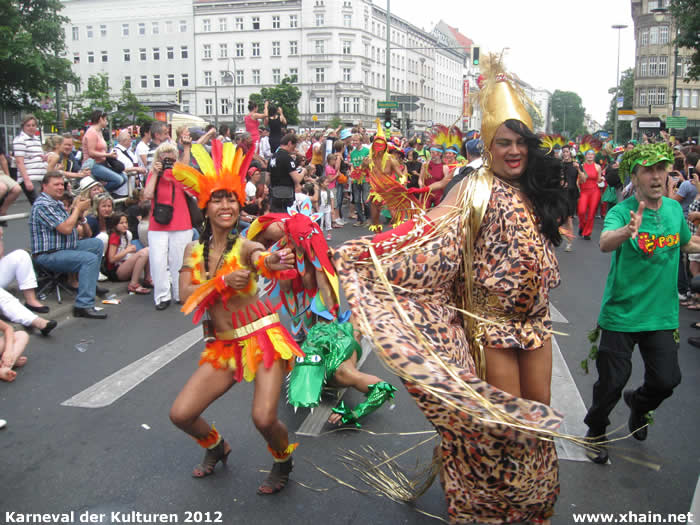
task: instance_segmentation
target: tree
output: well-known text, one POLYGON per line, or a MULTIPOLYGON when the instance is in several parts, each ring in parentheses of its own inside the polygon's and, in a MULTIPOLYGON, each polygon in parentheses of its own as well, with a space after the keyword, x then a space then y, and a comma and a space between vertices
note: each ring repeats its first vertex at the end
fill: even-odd
POLYGON ((65 51, 64 26, 70 20, 57 14, 63 7, 60 0, 5 0, 0 3, 0 105, 13 108, 36 107, 43 94, 55 92, 55 87, 77 82, 77 78, 72 72, 70 62, 59 55, 65 51))
POLYGON ((678 29, 678 34, 675 42, 678 46, 694 50, 691 60, 691 67, 688 74, 689 79, 696 80, 700 77, 700 36, 700 10, 698 7, 698 0, 671 0, 669 7, 675 23, 678 29))
POLYGON ((103 110, 109 114, 116 106, 116 102, 110 93, 108 75, 104 73, 98 73, 97 75, 93 75, 88 78, 87 88, 80 97, 76 107, 74 119, 78 123, 78 127, 82 127, 87 122, 89 122, 92 112, 97 109, 103 110))
POLYGON ((342 125, 343 122, 341 118, 337 115, 336 115, 331 118, 331 119, 329 123, 329 127, 335 129, 342 125))
POLYGON ((553 94, 551 103, 553 120, 552 125, 553 132, 573 136, 585 134, 584 120, 585 110, 582 105, 582 100, 576 93, 556 90, 553 94))
POLYGON ((293 83, 297 80, 294 74, 292 77, 285 77, 279 85, 269 88, 262 88, 260 94, 255 93, 250 96, 250 100, 258 104, 259 111, 262 111, 265 99, 276 106, 281 106, 288 124, 295 125, 299 123, 299 118, 298 103, 301 97, 301 92, 293 83))
POLYGON ((141 123, 147 120, 152 120, 152 118, 148 113, 148 108, 142 105, 137 98, 132 92, 129 86, 125 83, 122 87, 121 92, 121 97, 117 103, 117 111, 113 114, 112 119, 114 127, 120 128, 134 125, 138 122, 141 123))
POLYGON ((526 108, 532 120, 533 124, 533 130, 538 131, 542 129, 544 123, 540 111, 528 103, 526 108))
MULTIPOLYGON (((604 126, 606 130, 614 130, 614 115, 618 109, 633 109, 634 85, 634 69, 630 68, 622 72, 620 83, 620 96, 624 97, 622 108, 617 108, 616 100, 617 96, 617 87, 612 87, 607 91, 613 95, 607 115, 607 119, 604 126)), ((617 143, 624 143, 631 139, 632 133, 631 121, 618 121, 617 143)))

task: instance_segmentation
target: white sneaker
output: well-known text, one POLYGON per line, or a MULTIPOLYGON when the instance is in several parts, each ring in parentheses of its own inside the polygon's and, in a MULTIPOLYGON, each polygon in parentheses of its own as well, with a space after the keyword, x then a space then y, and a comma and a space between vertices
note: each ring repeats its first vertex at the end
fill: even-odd
POLYGON ((572 245, 571 243, 567 243, 565 249, 566 252, 572 252, 572 245))
POLYGON ((108 277, 102 273, 100 271, 98 278, 98 282, 103 282, 108 280, 108 277))

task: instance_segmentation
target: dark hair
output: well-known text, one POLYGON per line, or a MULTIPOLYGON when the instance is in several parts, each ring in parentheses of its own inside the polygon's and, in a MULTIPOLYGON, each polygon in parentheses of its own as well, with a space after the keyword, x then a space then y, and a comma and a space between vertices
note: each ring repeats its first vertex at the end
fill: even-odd
POLYGON ((139 125, 141 135, 142 137, 147 133, 151 134, 151 121, 149 120, 145 120, 139 125))
POLYGON ((314 196, 315 192, 315 187, 313 183, 307 183, 305 184, 304 184, 302 189, 303 193, 311 197, 314 196))
POLYGON ((700 153, 699 155, 696 151, 692 151, 687 155, 686 160, 688 166, 691 167, 695 168, 695 167, 700 159, 700 153))
POLYGON ((258 103, 257 105, 254 101, 250 100, 248 104, 248 110, 251 111, 258 107, 258 103))
POLYGON ((685 167, 685 160, 683 156, 682 155, 678 155, 674 157, 673 169, 677 171, 683 171, 685 167))
POLYGON ((111 216, 107 217, 106 221, 106 225, 108 233, 117 233, 116 230, 117 225, 120 223, 122 217, 127 217, 127 221, 128 223, 128 218, 126 214, 122 212, 114 212, 111 216))
POLYGON ((230 129, 228 125, 222 124, 219 128, 219 134, 224 136, 225 138, 227 135, 227 133, 230 129))
POLYGON ((53 170, 55 171, 50 171, 46 173, 42 179, 42 185, 47 185, 50 181, 50 180, 55 178, 59 178, 63 180, 63 175, 58 171, 53 170))
POLYGON ((345 144, 343 140, 337 140, 333 142, 333 152, 338 153, 342 152, 345 148, 345 144))
POLYGON ((107 117, 107 113, 104 110, 100 109, 96 109, 91 112, 90 120, 91 124, 95 124, 103 117, 107 117))
POLYGON ((298 138, 295 134, 291 133, 288 133, 281 138, 280 144, 284 146, 284 145, 288 145, 290 143, 297 145, 298 143, 298 138))
POLYGON ((544 153, 540 146, 540 139, 524 124, 518 120, 510 119, 505 121, 506 127, 524 137, 528 150, 528 160, 526 169, 520 178, 520 188, 533 205, 534 212, 540 223, 540 230, 556 247, 563 241, 559 228, 566 220, 568 215, 566 194, 561 185, 561 165, 559 160, 544 153))
POLYGON ((212 124, 208 124, 204 129, 205 133, 211 130, 211 129, 215 129, 215 126, 212 124))

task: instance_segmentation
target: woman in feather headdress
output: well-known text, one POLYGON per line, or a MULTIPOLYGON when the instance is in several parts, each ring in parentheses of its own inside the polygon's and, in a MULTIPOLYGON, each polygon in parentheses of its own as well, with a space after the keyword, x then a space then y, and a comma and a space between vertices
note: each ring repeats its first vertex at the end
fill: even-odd
POLYGON ((294 256, 288 248, 269 254, 261 245, 230 233, 237 222, 241 206, 245 200, 245 176, 254 152, 251 147, 246 155, 232 144, 213 140, 211 158, 202 145, 194 145, 191 150, 202 172, 183 164, 175 164, 172 175, 196 196, 206 218, 206 227, 199 242, 187 244, 185 262, 180 272, 180 292, 185 301, 182 311, 187 314, 194 312, 194 323, 206 315, 211 318, 204 321, 206 347, 200 359, 200 365, 181 391, 171 408, 170 417, 174 424, 194 438, 205 451, 204 460, 193 471, 193 477, 202 477, 212 474, 218 461, 226 462, 232 448, 213 427, 202 418, 202 412, 236 383, 244 380, 256 382, 252 411, 253 422, 266 441, 275 462, 269 474, 258 490, 258 494, 272 494, 284 488, 292 468, 292 452, 297 444, 290 444, 286 427, 277 417, 277 406, 283 380, 295 357, 303 357, 303 353, 280 322, 276 309, 268 302, 260 301, 257 291, 258 274, 270 279, 292 279, 297 272, 292 271, 294 256))
POLYGON ((594 224, 596 211, 600 202, 601 194, 599 187, 599 183, 604 182, 603 172, 601 166, 595 161, 596 153, 600 150, 601 142, 589 135, 583 137, 579 150, 579 154, 583 154, 584 158, 584 162, 579 171, 579 181, 580 195, 578 203, 579 232, 585 240, 590 240, 594 224))
POLYGON ((559 284, 558 266, 553 247, 561 242, 559 227, 566 217, 566 201, 561 188, 559 162, 544 156, 516 83, 503 69, 500 57, 492 55, 482 62, 482 81, 479 95, 482 108, 482 136, 485 148, 485 165, 458 184, 438 207, 374 238, 347 242, 335 255, 336 265, 353 314, 355 327, 374 341, 378 354, 403 381, 412 397, 443 438, 434 456, 441 462, 440 476, 451 522, 509 523, 524 522, 548 523, 559 491, 557 457, 552 437, 562 417, 549 406, 552 360, 549 290, 559 284))

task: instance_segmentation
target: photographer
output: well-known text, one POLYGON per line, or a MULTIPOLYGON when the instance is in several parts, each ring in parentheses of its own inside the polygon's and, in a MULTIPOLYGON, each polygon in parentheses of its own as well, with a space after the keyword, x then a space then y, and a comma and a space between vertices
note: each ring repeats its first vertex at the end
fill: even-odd
POLYGON ((145 198, 151 200, 151 214, 148 233, 149 261, 154 288, 154 299, 157 310, 163 310, 169 307, 171 300, 179 301, 178 272, 181 268, 185 247, 192 239, 192 224, 183 185, 172 177, 172 168, 178 156, 177 146, 169 142, 165 142, 156 149, 153 161, 153 166, 146 183, 145 198))

